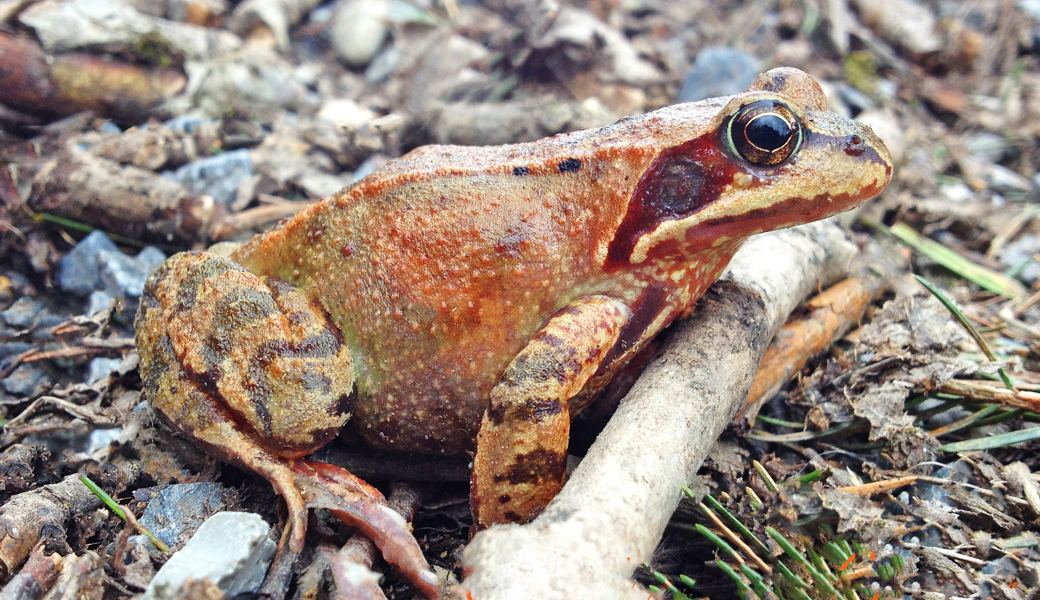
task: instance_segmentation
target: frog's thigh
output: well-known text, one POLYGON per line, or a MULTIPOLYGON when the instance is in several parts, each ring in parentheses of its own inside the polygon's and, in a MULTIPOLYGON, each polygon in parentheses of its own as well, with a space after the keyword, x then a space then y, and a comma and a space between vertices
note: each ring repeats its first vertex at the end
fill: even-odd
POLYGON ((554 314, 510 364, 491 394, 490 403, 479 430, 471 487, 471 501, 477 526, 483 527, 502 522, 525 522, 537 515, 561 488, 564 480, 570 423, 568 403, 597 371, 607 353, 617 341, 622 327, 631 315, 630 309, 619 300, 603 296, 582 297, 554 314))
MULTIPOLYGON (((349 351, 321 307, 283 281, 257 278, 235 262, 205 253, 183 253, 170 258, 148 281, 144 298, 147 328, 165 327, 178 365, 183 369, 190 384, 253 431, 245 432, 275 454, 291 458, 308 453, 330 441, 349 417, 353 401, 353 369, 349 351)), ((162 397, 151 399, 158 410, 164 411, 162 397)))
POLYGON ((265 450, 246 434, 228 411, 197 388, 182 368, 174 353, 172 343, 156 301, 147 295, 142 298, 142 308, 135 323, 137 342, 140 352, 141 373, 146 395, 158 413, 168 424, 204 446, 212 453, 238 463, 263 476, 286 501, 292 527, 292 545, 295 550, 302 548, 303 536, 306 529, 306 509, 304 500, 295 483, 295 475, 282 459, 265 450))

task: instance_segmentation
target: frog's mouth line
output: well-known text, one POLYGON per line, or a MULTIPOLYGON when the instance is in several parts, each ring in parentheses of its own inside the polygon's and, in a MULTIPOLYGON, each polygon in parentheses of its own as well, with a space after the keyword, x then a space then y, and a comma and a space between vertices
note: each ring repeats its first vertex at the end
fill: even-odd
POLYGON ((739 215, 725 216, 703 222, 688 230, 686 238, 687 252, 695 252, 712 247, 720 240, 731 240, 737 238, 743 238, 766 231, 786 228, 821 219, 849 210, 876 196, 884 189, 885 184, 876 183, 861 194, 821 194, 811 198, 794 197, 739 215))

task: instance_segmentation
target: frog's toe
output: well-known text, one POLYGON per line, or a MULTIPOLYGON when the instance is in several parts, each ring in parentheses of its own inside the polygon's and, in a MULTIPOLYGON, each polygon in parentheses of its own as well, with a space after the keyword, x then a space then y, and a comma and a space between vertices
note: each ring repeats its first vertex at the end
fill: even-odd
POLYGON ((381 493, 343 468, 323 463, 298 460, 291 463, 297 477, 297 488, 301 490, 309 508, 327 508, 346 524, 357 528, 376 544, 386 561, 397 566, 414 587, 429 599, 441 598, 436 576, 431 570, 404 518, 388 506, 381 493))

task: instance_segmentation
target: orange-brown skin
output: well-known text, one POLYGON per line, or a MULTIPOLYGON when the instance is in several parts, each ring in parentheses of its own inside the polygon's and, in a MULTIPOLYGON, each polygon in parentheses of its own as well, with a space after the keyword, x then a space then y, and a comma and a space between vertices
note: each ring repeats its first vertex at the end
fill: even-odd
POLYGON ((849 209, 882 191, 891 174, 891 156, 869 128, 827 112, 820 86, 799 70, 779 69, 763 74, 746 94, 667 108, 599 129, 557 136, 533 143, 479 148, 436 146, 422 147, 242 246, 230 257, 247 271, 207 280, 203 272, 228 270, 230 262, 205 254, 175 256, 150 279, 138 318, 138 343, 150 399, 172 424, 268 477, 288 500, 298 527, 293 538, 302 545, 302 522, 289 478, 273 475, 269 462, 288 462, 324 443, 347 418, 363 439, 382 449, 461 455, 476 448, 472 501, 480 524, 530 518, 561 486, 569 420, 558 416, 576 413, 652 336, 688 309, 719 274, 748 235, 822 218, 849 209), (782 105, 802 129, 801 144, 784 146, 790 157, 771 166, 756 166, 725 140, 742 134, 744 108, 756 101, 782 105), (282 322, 267 310, 278 302, 263 300, 265 285, 285 297, 291 287, 307 298, 295 300, 282 322), (218 434, 198 434, 236 426, 249 441, 221 442, 218 434), (179 298, 198 297, 198 318, 185 316, 179 298), (208 418, 182 421, 202 401, 208 418), (177 392, 163 388, 179 369, 177 392), (291 414, 294 402, 309 404, 304 414, 291 414), (294 423, 288 428, 273 424, 284 417, 294 423), (251 397, 259 410, 239 401, 251 397))

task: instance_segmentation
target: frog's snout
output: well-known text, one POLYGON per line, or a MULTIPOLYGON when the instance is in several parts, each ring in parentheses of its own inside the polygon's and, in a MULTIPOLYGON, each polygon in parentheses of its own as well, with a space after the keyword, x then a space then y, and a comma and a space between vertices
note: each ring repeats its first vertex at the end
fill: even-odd
POLYGON ((875 134, 869 126, 856 121, 857 131, 853 132, 845 137, 844 152, 851 157, 862 157, 868 160, 872 160, 887 166, 886 171, 891 175, 892 159, 891 153, 881 138, 875 134))

